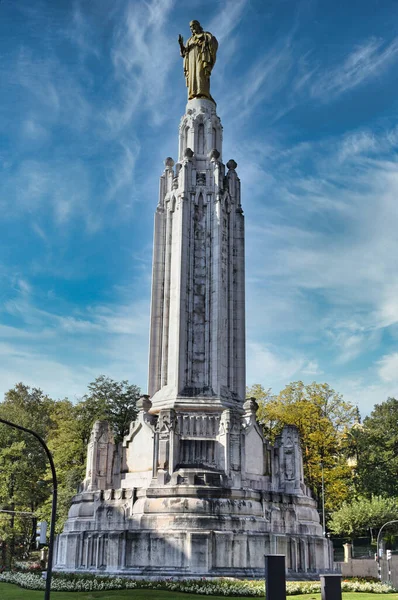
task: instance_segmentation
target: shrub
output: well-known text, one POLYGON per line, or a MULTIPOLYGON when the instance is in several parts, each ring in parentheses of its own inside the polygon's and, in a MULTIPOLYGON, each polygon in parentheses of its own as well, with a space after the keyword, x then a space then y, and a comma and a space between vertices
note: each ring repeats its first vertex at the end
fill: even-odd
MULTIPOLYGON (((52 591, 75 591, 83 592, 138 588, 143 589, 151 589, 181 592, 204 595, 245 596, 264 597, 264 582, 260 580, 240 580, 229 578, 205 579, 183 579, 137 580, 127 578, 111 576, 99 576, 92 574, 60 573, 54 573, 52 581, 52 591)), ((5 571, 0 574, 0 581, 15 584, 27 589, 40 590, 45 589, 45 581, 37 571, 5 571)), ((359 592, 390 593, 396 591, 388 585, 376 582, 354 579, 342 581, 342 592, 359 592)), ((320 581, 307 582, 286 582, 287 595, 320 593, 320 581)))

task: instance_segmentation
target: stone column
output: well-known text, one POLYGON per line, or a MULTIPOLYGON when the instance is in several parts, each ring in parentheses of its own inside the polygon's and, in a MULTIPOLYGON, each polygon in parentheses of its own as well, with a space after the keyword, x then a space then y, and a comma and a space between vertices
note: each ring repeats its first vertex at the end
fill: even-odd
POLYGON ((168 481, 175 468, 176 462, 176 444, 179 441, 175 439, 176 421, 176 415, 174 410, 170 409, 164 409, 160 411, 157 427, 157 436, 156 440, 158 459, 158 469, 157 474, 158 482, 163 485, 168 481))
POLYGON ((344 544, 343 543, 344 553, 344 562, 347 563, 351 561, 352 559, 352 544, 348 543, 344 544))
POLYGON ((125 565, 120 563, 120 559, 122 558, 121 545, 123 541, 124 533, 116 532, 110 532, 109 534, 107 550, 107 570, 112 572, 113 571, 117 571, 120 567, 125 565))
POLYGON ((113 455, 115 451, 115 447, 113 439, 113 435, 108 422, 99 420, 94 423, 87 450, 87 457, 86 476, 84 482, 84 488, 89 491, 105 489, 112 486, 113 455))

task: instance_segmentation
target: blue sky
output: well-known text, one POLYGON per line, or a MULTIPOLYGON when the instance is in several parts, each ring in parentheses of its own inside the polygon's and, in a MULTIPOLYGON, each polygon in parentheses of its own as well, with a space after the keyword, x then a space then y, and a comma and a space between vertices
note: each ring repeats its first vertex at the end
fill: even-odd
POLYGON ((398 154, 398 3, 394 0, 270 0, 189 0, 83 0, 2 0, 0 7, 0 373, 0 396, 18 381, 39 387, 54 397, 77 398, 85 392, 87 384, 101 373, 146 387, 153 218, 164 157, 177 155, 178 125, 186 104, 186 91, 177 41, 178 34, 188 37, 190 19, 197 19, 218 38, 220 45, 211 87, 224 128, 224 159, 235 158, 242 184, 242 202, 246 217, 247 383, 261 383, 277 392, 292 380, 327 382, 366 413, 377 403, 398 392, 398 154))

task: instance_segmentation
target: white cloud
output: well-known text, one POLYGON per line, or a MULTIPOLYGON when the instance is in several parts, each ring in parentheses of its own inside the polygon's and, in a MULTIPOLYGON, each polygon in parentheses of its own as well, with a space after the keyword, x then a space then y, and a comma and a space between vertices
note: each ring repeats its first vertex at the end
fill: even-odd
MULTIPOLYGON (((92 211, 90 206, 91 194, 91 173, 82 160, 44 160, 28 159, 20 161, 16 167, 3 177, 3 188, 0 194, 0 206, 2 210, 3 218, 17 218, 24 214, 34 215, 36 219, 42 214, 50 215, 57 226, 63 226, 72 219, 78 217, 84 220, 89 229, 92 217, 92 211)), ((43 230, 37 222, 33 225, 40 237, 45 238, 43 230)))
MULTIPOLYGON (((133 184, 134 178, 134 168, 140 152, 140 145, 139 140, 135 139, 128 142, 120 142, 120 153, 118 159, 115 160, 112 166, 112 175, 109 182, 109 187, 107 195, 110 200, 120 191, 133 184)), ((131 199, 129 203, 130 206, 131 199)))
POLYGON ((75 44, 81 51, 84 58, 87 55, 92 55, 98 59, 100 57, 100 53, 96 36, 98 33, 92 25, 91 25, 87 11, 83 13, 84 4, 76 0, 73 5, 72 15, 72 19, 70 23, 66 28, 64 32, 65 37, 75 44))
POLYGON ((35 117, 35 127, 39 129, 56 122, 61 122, 72 129, 80 131, 86 127, 93 113, 86 96, 87 89, 84 84, 84 77, 68 68, 68 66, 59 60, 54 52, 49 52, 46 58, 39 61, 28 46, 21 46, 15 62, 10 61, 10 71, 5 75, 14 90, 17 85, 20 89, 24 104, 35 117))
POLYGON ((31 226, 33 230, 38 236, 40 238, 44 241, 48 241, 48 238, 44 230, 38 223, 33 221, 31 224, 31 226))
POLYGON ((331 98, 342 94, 349 90, 354 88, 373 77, 380 75, 381 71, 397 59, 398 53, 398 38, 395 38, 390 44, 385 44, 384 40, 373 37, 352 51, 346 58, 343 63, 328 70, 323 70, 316 80, 311 85, 310 92, 313 97, 327 101, 331 98))
POLYGON ((247 380, 249 385, 256 383, 260 383, 267 387, 272 387, 276 389, 287 384, 292 380, 299 379, 303 376, 312 376, 321 374, 318 364, 315 360, 309 360, 302 356, 298 356, 291 352, 289 356, 283 356, 283 351, 275 351, 264 344, 253 342, 249 340, 247 344, 247 380))
POLYGON ((358 155, 360 155, 378 150, 378 142, 376 136, 372 133, 368 131, 360 131, 351 133, 343 137, 337 155, 337 160, 341 163, 347 160, 356 160, 358 155))
MULTIPOLYGON (((26 298, 15 298, 4 303, 2 312, 21 318, 27 328, 34 327, 38 331, 48 328, 57 331, 77 335, 85 333, 122 334, 132 336, 139 336, 146 335, 148 331, 149 303, 142 301, 134 302, 130 304, 117 303, 108 305, 97 305, 89 306, 85 309, 75 310, 75 314, 62 315, 38 308, 33 304, 31 299, 26 298)), ((31 290, 26 283, 20 281, 21 291, 26 292, 31 290)))
POLYGON ((249 177, 249 190, 242 196, 243 206, 247 208, 246 195, 250 196, 247 213, 247 334, 261 343, 266 340, 283 348, 290 343, 298 350, 302 343, 315 343, 334 365, 346 365, 370 351, 377 352, 382 340, 382 330, 398 324, 398 272, 396 267, 398 216, 396 201, 398 190, 398 167, 393 154, 396 134, 394 130, 376 133, 369 130, 358 131, 315 144, 302 144, 287 151, 275 144, 273 152, 259 152, 256 144, 243 147, 242 181, 249 177), (308 159, 312 161, 310 177, 306 175, 308 159), (263 174, 273 172, 273 177, 264 179, 263 174))
POLYGON ((377 332, 371 331, 367 331, 362 334, 352 334, 340 329, 337 323, 333 331, 329 331, 330 336, 334 346, 337 349, 338 353, 336 360, 336 364, 344 364, 360 356, 361 354, 377 347, 380 338, 377 332))
POLYGON ((55 398, 69 397, 72 401, 85 393, 88 383, 101 373, 96 369, 81 365, 77 368, 53 357, 50 351, 46 354, 39 352, 33 348, 29 350, 22 350, 13 343, 0 343, 0 354, 1 358, 0 371, 0 396, 10 389, 17 383, 21 381, 27 385, 40 388, 49 395, 55 398))
POLYGON ((307 376, 319 376, 324 373, 323 372, 320 368, 316 360, 312 360, 308 362, 308 364, 302 369, 302 373, 307 376))
POLYGON ((362 416, 366 416, 372 411, 375 404, 380 404, 385 401, 389 397, 398 397, 398 382, 386 382, 378 379, 377 373, 372 370, 369 372, 364 371, 334 378, 328 381, 336 391, 343 393, 344 399, 359 407, 362 416))
POLYGON ((380 327, 389 327, 398 323, 398 281, 393 281, 389 282, 387 281, 380 292, 380 301, 374 316, 376 322, 380 324, 380 327))
POLYGON ((54 397, 62 397, 67 396, 72 399, 85 393, 87 384, 102 373, 117 380, 127 379, 142 387, 145 392, 147 366, 149 319, 149 301, 143 300, 126 304, 119 295, 118 301, 111 304, 94 306, 70 314, 62 315, 37 308, 27 296, 5 303, 2 311, 19 319, 20 327, 0 325, 0 394, 5 392, 19 381, 42 388, 45 392, 54 397))
POLYGON ((111 53, 115 79, 119 87, 120 95, 116 98, 112 98, 112 107, 106 112, 105 117, 109 129, 114 135, 118 135, 131 121, 138 107, 145 108, 149 111, 154 122, 158 125, 168 117, 167 111, 163 110, 171 91, 166 88, 169 81, 171 69, 179 54, 170 50, 170 39, 165 25, 174 5, 174 0, 153 0, 146 3, 126 3, 124 12, 113 33, 113 41, 111 53))
POLYGON ((382 381, 390 383, 391 382, 398 385, 398 353, 396 352, 383 356, 378 363, 378 373, 382 381))
MULTIPOLYGON (((215 95, 219 100, 220 114, 225 114, 234 123, 234 127, 241 122, 247 121, 249 115, 253 114, 257 107, 265 103, 270 103, 276 95, 287 83, 294 63, 292 45, 292 36, 288 35, 281 39, 265 53, 253 60, 252 65, 245 73, 243 82, 232 82, 226 86, 223 80, 215 82, 215 95)), ((280 113, 280 105, 277 112, 280 113)))
POLYGON ((21 135, 24 140, 29 139, 40 142, 48 139, 49 135, 48 130, 43 126, 35 120, 35 118, 31 117, 24 120, 21 125, 21 135))
POLYGON ((221 9, 206 26, 211 32, 217 32, 217 38, 219 42, 228 43, 229 39, 234 31, 239 25, 242 17, 249 3, 249 0, 229 0, 221 5, 221 9))

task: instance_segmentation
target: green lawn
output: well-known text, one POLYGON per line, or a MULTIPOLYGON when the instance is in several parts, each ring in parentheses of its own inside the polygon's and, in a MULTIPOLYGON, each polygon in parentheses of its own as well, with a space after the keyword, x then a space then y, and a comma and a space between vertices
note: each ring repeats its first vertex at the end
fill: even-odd
MULTIPOLYGON (((226 596, 204 596, 200 595, 166 591, 145 589, 139 590, 117 590, 102 592, 51 592, 51 599, 58 600, 114 600, 118 599, 143 600, 171 600, 174 598, 177 600, 199 600, 204 597, 214 600, 226 600, 226 596)), ((34 591, 22 589, 15 585, 0 583, 0 600, 43 600, 44 596, 44 591, 34 591)), ((247 600, 247 597, 236 597, 235 595, 234 600, 247 600)), ((398 600, 398 594, 396 594, 394 600, 398 600)), ((304 600, 310 600, 308 596, 304 600)), ((369 600, 377 600, 373 598, 369 600)))
MULTIPOLYGON (((353 592, 346 592, 342 594, 343 600, 398 600, 398 593, 386 594, 381 594, 353 592)), ((308 594, 302 595, 286 596, 290 600, 321 600, 321 593, 317 594, 308 594)))
MULTIPOLYGON (((191 600, 205 598, 199 595, 144 589, 142 590, 117 590, 105 592, 52 592, 50 597, 54 600, 114 600, 118 599, 143 600, 171 600, 174 598, 177 600, 191 600)), ((15 585, 0 583, 0 596, 1 600, 42 600, 44 596, 44 591, 37 591, 25 590, 15 585)), ((343 600, 398 600, 398 593, 392 594, 348 593, 343 593, 343 600)), ((288 596, 288 600, 320 600, 320 594, 307 594, 303 595, 288 596)), ((225 600, 226 596, 205 596, 211 600, 225 600)), ((235 600, 247 600, 247 597, 234 597, 235 600)))

